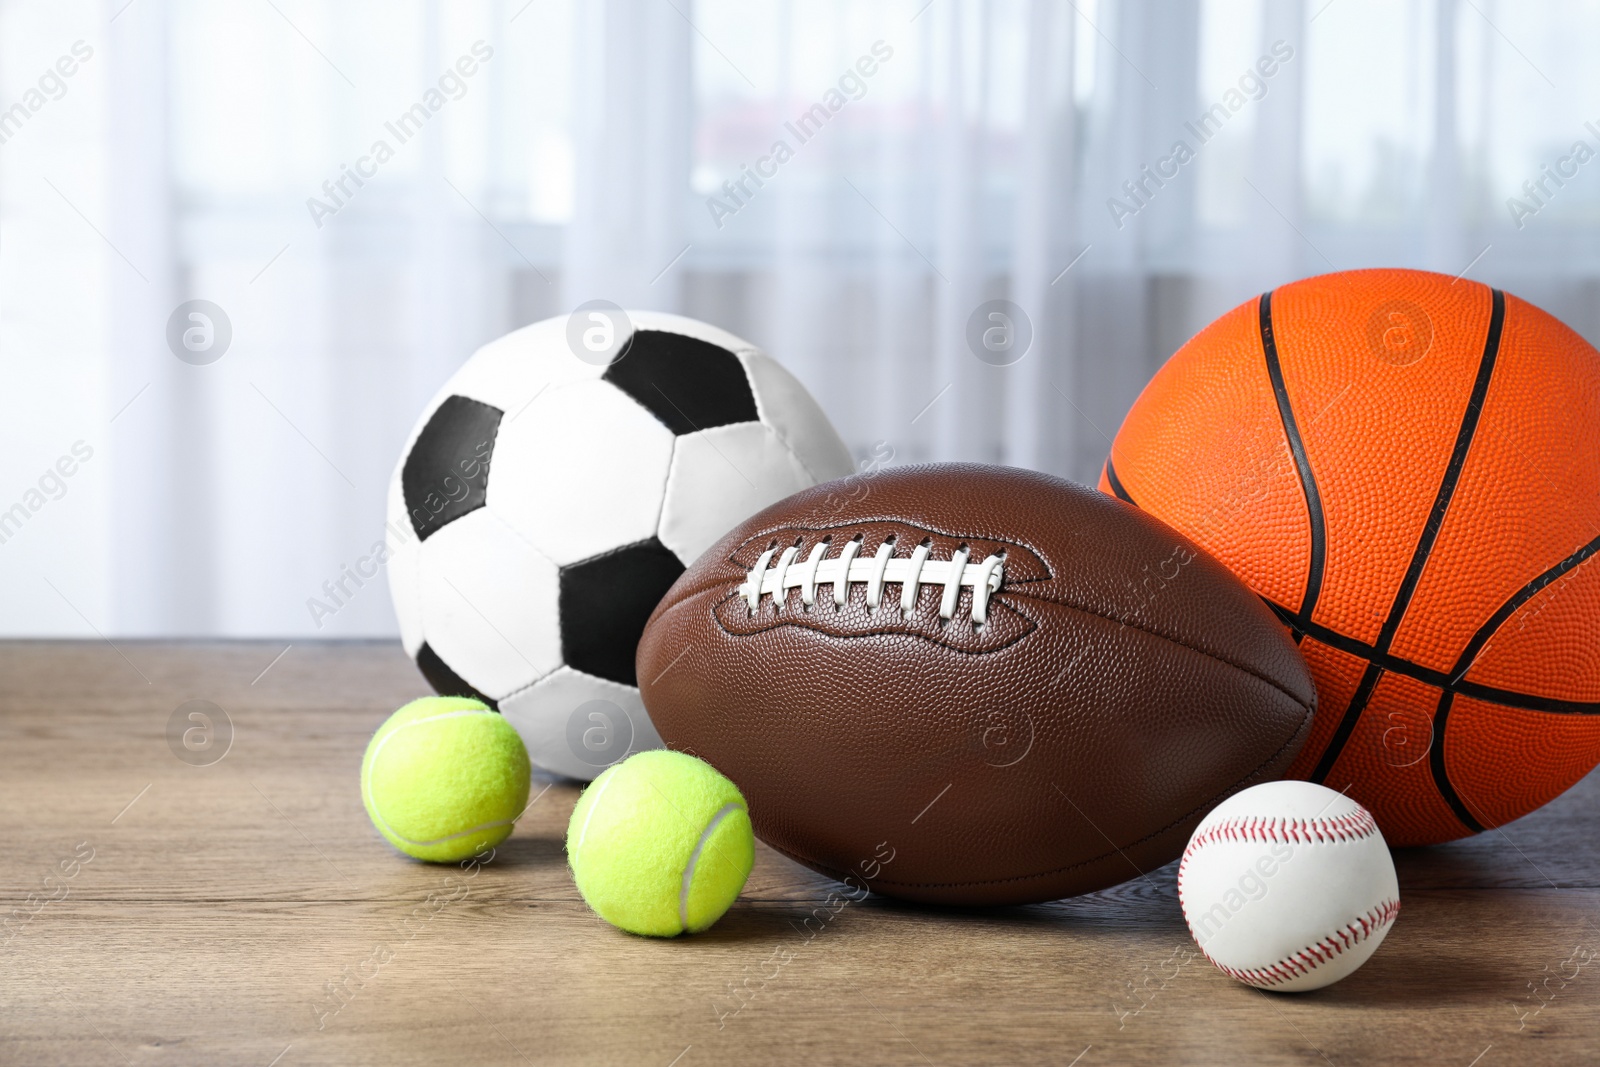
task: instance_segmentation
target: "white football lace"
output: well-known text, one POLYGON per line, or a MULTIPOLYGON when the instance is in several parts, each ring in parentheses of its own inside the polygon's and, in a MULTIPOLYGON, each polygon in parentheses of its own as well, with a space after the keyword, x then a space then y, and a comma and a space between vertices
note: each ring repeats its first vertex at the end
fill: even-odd
POLYGON ((782 612, 788 589, 800 588, 803 603, 808 609, 815 604, 817 585, 832 585, 835 608, 844 605, 850 584, 865 583, 868 609, 879 609, 885 584, 900 584, 899 612, 907 615, 913 608, 921 585, 942 585, 939 615, 947 620, 953 617, 962 586, 973 588, 971 618, 975 625, 986 623, 988 600, 1003 584, 1003 557, 989 554, 981 563, 969 563, 970 551, 961 546, 948 561, 930 559, 931 545, 918 543, 909 557, 895 558, 893 540, 883 542, 871 559, 856 559, 862 547, 861 539, 846 540, 838 556, 825 559, 829 542, 817 542, 803 561, 795 562, 799 547, 791 544, 779 553, 772 547, 762 553, 738 591, 754 613, 762 596, 773 595, 775 610, 782 612))

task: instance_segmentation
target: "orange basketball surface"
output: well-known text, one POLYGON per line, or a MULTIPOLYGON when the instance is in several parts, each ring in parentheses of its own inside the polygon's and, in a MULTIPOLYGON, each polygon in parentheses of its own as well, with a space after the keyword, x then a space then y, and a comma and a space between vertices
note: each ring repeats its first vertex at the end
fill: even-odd
POLYGON ((1600 762, 1600 566, 1592 562, 1600 537, 1600 354, 1562 323, 1526 302, 1474 282, 1409 270, 1366 270, 1325 275, 1280 287, 1222 316, 1183 346, 1146 387, 1115 438, 1099 487, 1176 525, 1227 564, 1276 610, 1299 642, 1319 688, 1318 721, 1290 773, 1344 791, 1372 810, 1391 845, 1424 844, 1461 837, 1515 819, 1560 794, 1600 762))

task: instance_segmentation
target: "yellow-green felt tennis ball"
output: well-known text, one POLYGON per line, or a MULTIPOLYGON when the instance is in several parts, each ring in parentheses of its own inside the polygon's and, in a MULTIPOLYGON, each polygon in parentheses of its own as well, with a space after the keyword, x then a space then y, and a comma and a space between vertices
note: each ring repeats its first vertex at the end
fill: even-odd
POLYGON ((608 922, 632 933, 665 937, 706 929, 725 913, 744 885, 754 862, 754 838, 747 805, 737 786, 703 760, 667 749, 640 752, 603 772, 580 797, 569 825, 566 842, 569 861, 578 887, 589 906, 608 922))
POLYGON ((364 805, 376 828, 397 848, 413 858, 434 862, 455 862, 497 845, 510 835, 515 821, 527 805, 530 782, 530 762, 519 734, 502 716, 476 700, 458 697, 425 697, 403 706, 384 723, 370 741, 362 765, 361 780, 364 805))

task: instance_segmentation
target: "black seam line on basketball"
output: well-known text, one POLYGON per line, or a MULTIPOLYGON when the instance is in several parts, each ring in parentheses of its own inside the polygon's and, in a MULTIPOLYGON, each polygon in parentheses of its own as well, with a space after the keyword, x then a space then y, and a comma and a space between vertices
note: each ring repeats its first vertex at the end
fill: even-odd
POLYGON ((1487 643, 1504 623, 1524 604, 1559 578, 1583 563, 1600 551, 1600 537, 1596 537, 1567 557, 1535 578, 1507 600, 1473 636, 1458 659, 1451 673, 1451 682, 1458 682, 1470 667, 1487 643))
POLYGON ((1388 672, 1415 679, 1431 686, 1487 702, 1515 708, 1557 714, 1600 715, 1600 702, 1570 701, 1507 690, 1472 682, 1455 680, 1448 674, 1387 653, 1380 653, 1373 646, 1335 632, 1297 616, 1278 605, 1272 605, 1275 612, 1290 625, 1301 629, 1309 636, 1328 646, 1374 663, 1388 672))
MULTIPOLYGON (((1126 859, 1125 851, 1137 848, 1168 833, 1214 808, 1224 796, 1230 795, 1262 774, 1265 768, 1277 761, 1290 746, 1300 741, 1312 714, 1311 709, 1303 708, 1302 719, 1288 739, 1272 754, 1222 794, 1210 799, 1164 826, 1135 841, 1119 846, 1113 842, 1112 850, 1073 864, 1041 872, 979 881, 937 883, 896 881, 887 879, 861 879, 869 886, 876 885, 934 889, 992 885, 1042 879, 1107 861, 1115 857, 1126 859)), ((804 864, 829 870, 834 869, 763 839, 765 843, 804 864)), ((1141 871, 1142 876, 1151 872, 1141 871)))
POLYGON ((1504 293, 1493 288, 1491 317, 1477 373, 1458 432, 1457 438, 1431 510, 1387 617, 1382 625, 1377 641, 1377 649, 1387 651, 1401 623, 1435 543, 1451 501, 1480 419, 1483 405, 1497 359, 1505 312, 1504 293))
POLYGON ((1116 497, 1133 506, 1138 506, 1130 496, 1117 474, 1111 459, 1108 457, 1104 468, 1108 483, 1116 497))
POLYGON ((1317 784, 1323 784, 1369 703, 1372 692, 1385 670, 1376 663, 1369 663, 1333 736, 1324 749, 1308 780, 1317 784))
MULTIPOLYGON (((1557 579, 1592 557, 1600 546, 1600 537, 1597 537, 1528 583, 1504 603, 1477 631, 1464 649, 1451 672, 1450 681, 1457 685, 1495 632, 1524 604, 1557 579)), ((1474 833, 1484 832, 1486 827, 1473 816, 1451 781, 1444 757, 1445 730, 1454 695, 1453 690, 1447 689, 1442 692, 1433 723, 1433 743, 1429 754, 1431 771, 1437 788, 1461 823, 1474 833)))
POLYGON ((1325 518, 1318 488, 1296 421, 1283 376, 1271 313, 1272 290, 1259 297, 1258 325, 1266 364, 1286 438, 1292 453, 1306 502, 1310 532, 1310 555, 1305 590, 1299 610, 1301 615, 1310 617, 1320 595, 1324 575, 1326 548, 1325 518))
POLYGON ((1475 833, 1482 833, 1487 829, 1470 812, 1450 781, 1444 758, 1444 733, 1454 696, 1453 691, 1447 690, 1441 694, 1432 725, 1432 741, 1429 754, 1430 769, 1438 791, 1450 807, 1456 817, 1466 828, 1475 833))
POLYGON ((1301 644, 1307 633, 1300 627, 1298 619, 1289 611, 1265 597, 1261 596, 1262 601, 1280 620, 1289 629, 1291 638, 1297 645, 1301 644))

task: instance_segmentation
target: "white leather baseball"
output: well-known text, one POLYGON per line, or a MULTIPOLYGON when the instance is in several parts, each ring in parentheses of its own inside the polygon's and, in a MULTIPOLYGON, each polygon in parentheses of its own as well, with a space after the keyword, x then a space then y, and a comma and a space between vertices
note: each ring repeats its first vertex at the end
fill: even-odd
POLYGON ((1396 918, 1400 905, 1395 870, 1387 846, 1370 813, 1356 802, 1326 787, 1302 781, 1278 781, 1251 787, 1220 804, 1198 826, 1183 854, 1178 873, 1178 895, 1189 929, 1205 955, 1221 970, 1245 984, 1275 991, 1304 991, 1324 987, 1352 973, 1372 955, 1396 918))

